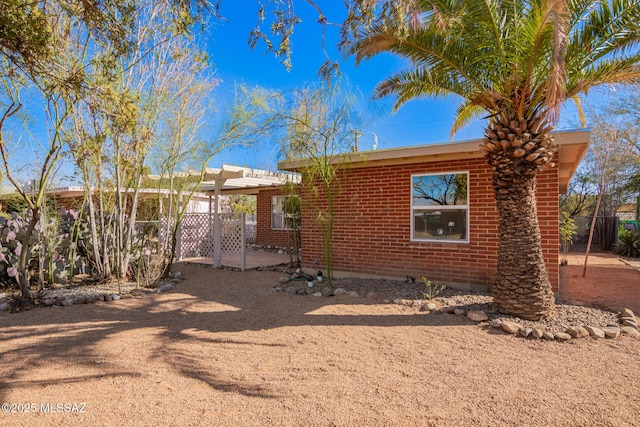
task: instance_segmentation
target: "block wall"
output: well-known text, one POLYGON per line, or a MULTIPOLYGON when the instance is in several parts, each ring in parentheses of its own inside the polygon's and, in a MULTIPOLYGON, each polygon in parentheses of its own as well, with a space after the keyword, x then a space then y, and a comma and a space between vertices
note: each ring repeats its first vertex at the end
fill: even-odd
MULTIPOLYGON (((498 222, 491 180, 491 170, 484 158, 466 160, 359 168, 339 171, 339 194, 335 201, 335 218, 333 239, 334 271, 403 278, 408 275, 418 278, 425 276, 432 280, 469 285, 491 286, 495 274, 498 246, 498 222), (465 172, 469 173, 469 243, 429 242, 411 241, 411 174, 465 172)), ((559 280, 558 169, 549 169, 538 174, 537 195, 539 222, 541 228, 543 251, 552 287, 557 292, 559 280)), ((324 205, 320 197, 311 203, 304 203, 305 194, 303 189, 302 230, 302 258, 304 267, 313 268, 313 260, 317 260, 319 266, 325 265, 319 229, 313 204, 324 205)))

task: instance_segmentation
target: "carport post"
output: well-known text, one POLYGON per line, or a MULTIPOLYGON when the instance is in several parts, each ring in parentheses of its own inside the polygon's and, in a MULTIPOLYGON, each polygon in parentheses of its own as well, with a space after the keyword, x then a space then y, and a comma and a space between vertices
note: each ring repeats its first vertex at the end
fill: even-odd
POLYGON ((225 180, 221 179, 215 179, 215 203, 214 226, 214 268, 221 268, 221 234, 220 211, 219 207, 220 201, 220 196, 221 190, 225 180))
POLYGON ((245 271, 246 269, 246 214, 242 212, 240 221, 241 221, 241 258, 241 271, 245 271))

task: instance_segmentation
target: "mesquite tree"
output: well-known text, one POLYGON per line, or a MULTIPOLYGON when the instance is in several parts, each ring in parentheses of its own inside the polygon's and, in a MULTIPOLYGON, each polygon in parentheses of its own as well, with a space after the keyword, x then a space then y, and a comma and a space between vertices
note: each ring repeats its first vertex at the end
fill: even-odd
POLYGON ((274 123, 279 124, 285 133, 278 134, 281 143, 284 160, 306 159, 301 169, 303 189, 301 193, 303 207, 313 211, 322 236, 322 244, 328 285, 332 285, 333 261, 333 250, 334 204, 340 192, 339 182, 337 178, 340 166, 345 156, 351 152, 354 145, 354 134, 362 130, 364 119, 358 111, 358 99, 355 92, 343 89, 337 82, 323 83, 317 86, 300 89, 283 98, 273 117, 274 123))

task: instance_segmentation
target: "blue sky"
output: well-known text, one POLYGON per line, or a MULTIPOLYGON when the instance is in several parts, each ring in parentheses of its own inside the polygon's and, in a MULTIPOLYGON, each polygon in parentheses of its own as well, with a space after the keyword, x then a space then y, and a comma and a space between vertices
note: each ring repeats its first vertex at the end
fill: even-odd
MULTIPOLYGON (((223 2, 220 12, 229 22, 212 22, 211 28, 207 33, 207 49, 216 70, 216 75, 223 81, 216 91, 219 97, 231 93, 235 83, 243 83, 249 86, 259 85, 271 89, 291 89, 318 81, 317 73, 325 58, 322 48, 321 28, 315 21, 317 16, 314 10, 304 2, 300 2, 297 11, 304 21, 297 27, 293 36, 293 68, 288 72, 272 53, 265 53, 265 45, 260 45, 252 52, 247 43, 249 33, 255 24, 255 11, 257 7, 251 2, 230 2, 223 2)), ((381 100, 371 100, 373 109, 378 112, 374 120, 359 140, 360 150, 370 150, 374 142, 374 132, 378 137, 378 149, 448 141, 457 103, 456 99, 420 100, 408 102, 396 114, 391 113, 393 98, 381 100)), ((370 100, 376 84, 394 71, 403 68, 403 61, 390 54, 385 54, 355 66, 353 58, 342 59, 335 46, 338 40, 338 29, 329 27, 327 33, 325 46, 331 58, 340 61, 342 72, 352 87, 358 88, 365 100, 370 100)), ((245 165, 258 168, 274 168, 277 158, 277 148, 264 144, 253 151, 241 148, 229 149, 215 157, 214 164, 227 163, 245 165)), ((482 137, 482 124, 478 123, 462 130, 454 137, 455 141, 482 137)), ((344 7, 338 2, 337 7, 326 11, 329 19, 340 23, 344 7)))

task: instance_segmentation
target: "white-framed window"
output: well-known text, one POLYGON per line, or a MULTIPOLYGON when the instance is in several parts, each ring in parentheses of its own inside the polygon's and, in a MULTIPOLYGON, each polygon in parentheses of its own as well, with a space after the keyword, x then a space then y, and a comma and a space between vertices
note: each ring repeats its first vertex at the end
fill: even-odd
POLYGON ((272 196, 271 201, 271 228, 277 230, 285 230, 285 196, 272 196))
POLYGON ((469 217, 468 172, 454 172, 450 173, 411 175, 411 239, 417 241, 443 241, 461 243, 468 243, 469 217))
POLYGON ((298 196, 284 196, 272 196, 271 203, 271 228, 275 230, 287 230, 299 228, 300 214, 300 204, 298 196))

